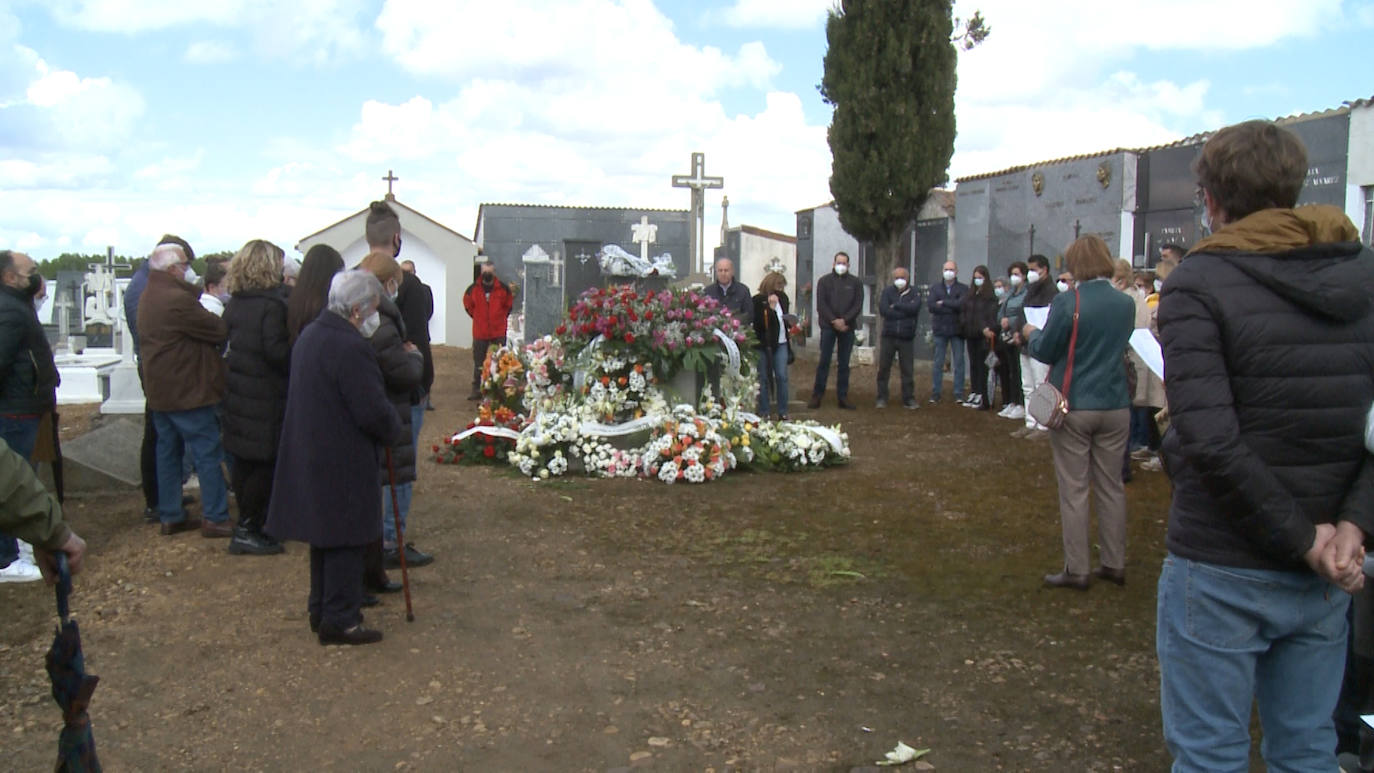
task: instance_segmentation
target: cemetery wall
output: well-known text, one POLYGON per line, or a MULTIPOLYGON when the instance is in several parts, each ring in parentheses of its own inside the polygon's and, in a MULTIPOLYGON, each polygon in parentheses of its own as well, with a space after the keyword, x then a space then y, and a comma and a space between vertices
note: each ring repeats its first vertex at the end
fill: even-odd
POLYGON ((1346 210, 1361 232, 1363 241, 1369 245, 1374 234, 1374 100, 1360 100, 1354 104, 1349 115, 1349 142, 1346 210))

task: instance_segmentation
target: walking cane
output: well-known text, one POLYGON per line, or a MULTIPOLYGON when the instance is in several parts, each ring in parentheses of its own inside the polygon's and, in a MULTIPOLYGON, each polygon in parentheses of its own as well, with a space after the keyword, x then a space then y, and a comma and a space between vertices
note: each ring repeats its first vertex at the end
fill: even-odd
POLYGON ((393 516, 397 539, 397 551, 401 569, 403 590, 406 607, 406 621, 413 623, 414 619, 405 553, 405 544, 395 486, 395 476, 391 448, 387 446, 385 453, 391 499, 393 507, 393 516))

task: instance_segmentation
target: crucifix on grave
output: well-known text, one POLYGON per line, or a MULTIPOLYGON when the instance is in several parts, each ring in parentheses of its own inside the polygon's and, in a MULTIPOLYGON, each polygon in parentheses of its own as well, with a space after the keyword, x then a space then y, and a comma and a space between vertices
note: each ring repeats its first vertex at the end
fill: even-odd
POLYGON ((639 224, 632 224, 632 240, 640 245, 641 258, 646 262, 650 259, 649 250, 649 245, 656 242, 657 226, 649 223, 648 215, 643 215, 639 224))
POLYGON ((89 271, 85 277, 85 292, 91 295, 84 301, 84 317, 87 323, 115 326, 116 320, 115 310, 119 307, 116 278, 120 269, 130 269, 132 265, 125 263, 116 263, 114 257, 114 247, 107 247, 106 262, 88 264, 89 271))
POLYGON ((399 180, 401 178, 396 177, 391 169, 389 169, 387 176, 380 178, 388 183, 388 190, 385 196, 385 201, 394 201, 395 197, 393 191, 393 183, 399 180))
POLYGON ((705 172, 705 153, 695 152, 691 155, 693 172, 689 175, 673 175, 672 180, 672 187, 691 189, 691 208, 692 228, 690 236, 690 249, 696 272, 707 273, 707 265, 704 252, 704 194, 707 189, 718 189, 724 186, 723 177, 706 177, 705 172))

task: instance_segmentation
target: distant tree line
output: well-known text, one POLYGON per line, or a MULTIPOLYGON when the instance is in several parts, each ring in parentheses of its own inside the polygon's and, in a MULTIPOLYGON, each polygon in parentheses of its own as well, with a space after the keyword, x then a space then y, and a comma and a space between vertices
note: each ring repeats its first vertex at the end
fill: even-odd
MULTIPOLYGON (((48 280, 55 280, 59 271, 71 271, 88 272, 92 264, 104 264, 107 258, 105 254, 63 253, 56 258, 38 261, 38 271, 48 280)), ((198 255, 191 265, 198 275, 204 276, 205 264, 207 259, 231 259, 235 253, 231 251, 223 251, 204 255, 198 255)), ((116 255, 114 259, 116 264, 131 265, 131 269, 119 272, 121 276, 130 275, 141 266, 146 258, 116 255)))

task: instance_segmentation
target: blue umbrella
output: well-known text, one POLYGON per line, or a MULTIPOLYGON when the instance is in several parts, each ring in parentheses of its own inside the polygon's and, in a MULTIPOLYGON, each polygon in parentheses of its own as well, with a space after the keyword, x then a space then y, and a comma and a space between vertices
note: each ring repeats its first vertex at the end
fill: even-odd
POLYGON ((51 679, 53 697, 62 709, 65 722, 59 741, 59 754, 55 770, 59 773, 98 773, 101 769, 96 753, 90 718, 86 710, 100 677, 86 674, 77 621, 69 619, 68 599, 72 586, 66 554, 56 553, 58 576, 56 599, 60 620, 53 643, 46 656, 46 667, 51 679))

